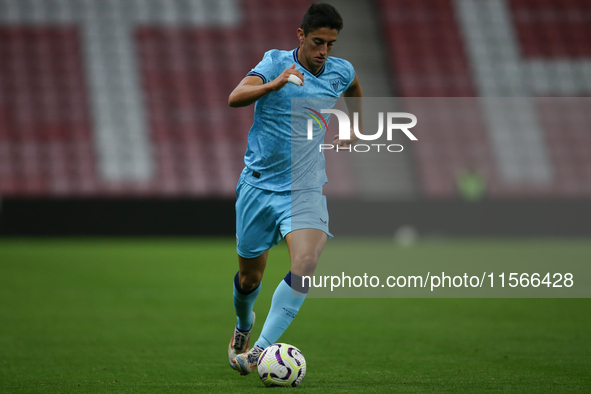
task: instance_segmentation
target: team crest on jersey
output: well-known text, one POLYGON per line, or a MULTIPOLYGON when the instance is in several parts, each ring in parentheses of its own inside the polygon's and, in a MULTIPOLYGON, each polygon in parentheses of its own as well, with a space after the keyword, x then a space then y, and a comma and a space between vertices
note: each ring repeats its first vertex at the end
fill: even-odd
POLYGON ((337 93, 341 83, 340 79, 332 79, 328 82, 330 82, 331 86, 335 93, 337 93))

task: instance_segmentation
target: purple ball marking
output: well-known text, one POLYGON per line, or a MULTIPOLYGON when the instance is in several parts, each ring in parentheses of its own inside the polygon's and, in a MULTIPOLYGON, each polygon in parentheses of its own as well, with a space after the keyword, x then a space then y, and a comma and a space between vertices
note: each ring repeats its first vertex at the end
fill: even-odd
POLYGON ((299 360, 296 356, 298 352, 298 350, 292 347, 290 347, 287 352, 290 357, 295 361, 298 366, 301 366, 301 362, 299 360), (293 352, 296 352, 296 355, 293 354, 293 352))
POLYGON ((285 364, 282 359, 280 355, 280 350, 278 349, 275 354, 276 358, 277 361, 280 365, 285 366, 285 364))

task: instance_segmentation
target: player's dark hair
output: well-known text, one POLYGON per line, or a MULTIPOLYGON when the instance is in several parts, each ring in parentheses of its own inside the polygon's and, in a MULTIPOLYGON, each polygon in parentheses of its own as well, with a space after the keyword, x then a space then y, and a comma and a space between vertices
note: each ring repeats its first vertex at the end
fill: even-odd
POLYGON ((339 31, 343 28, 343 21, 341 16, 337 10, 332 5, 324 3, 316 3, 311 5, 305 14, 302 21, 301 28, 304 31, 304 35, 308 35, 309 32, 325 27, 339 31))

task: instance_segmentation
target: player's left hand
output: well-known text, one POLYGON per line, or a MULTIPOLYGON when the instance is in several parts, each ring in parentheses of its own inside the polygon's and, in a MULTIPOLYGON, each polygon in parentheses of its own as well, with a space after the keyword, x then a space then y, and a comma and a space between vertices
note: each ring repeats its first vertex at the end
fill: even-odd
POLYGON ((338 134, 334 136, 333 141, 333 146, 336 148, 346 148, 355 144, 359 139, 351 129, 349 133, 349 137, 350 138, 341 140, 338 134))

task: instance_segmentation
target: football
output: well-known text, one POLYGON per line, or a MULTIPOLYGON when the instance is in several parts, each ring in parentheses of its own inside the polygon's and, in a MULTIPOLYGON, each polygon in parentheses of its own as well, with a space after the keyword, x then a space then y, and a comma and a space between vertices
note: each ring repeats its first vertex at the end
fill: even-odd
POLYGON ((303 355, 299 349, 292 345, 281 343, 277 343, 266 348, 258 359, 257 368, 259 376, 266 386, 297 387, 301 383, 305 376, 306 372, 306 361, 303 355))

